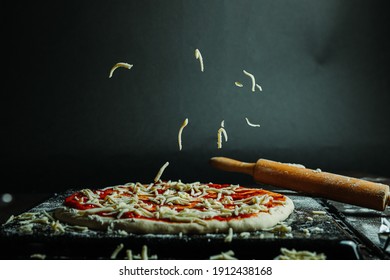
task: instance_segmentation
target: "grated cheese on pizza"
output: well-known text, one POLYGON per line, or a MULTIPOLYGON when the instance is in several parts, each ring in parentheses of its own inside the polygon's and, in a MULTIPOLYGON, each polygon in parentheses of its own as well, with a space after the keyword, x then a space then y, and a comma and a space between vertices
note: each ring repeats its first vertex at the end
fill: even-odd
POLYGON ((131 183, 102 190, 82 190, 66 198, 65 205, 78 209, 81 215, 94 215, 119 219, 130 218, 135 218, 155 220, 162 220, 185 223, 196 223, 200 225, 206 225, 205 220, 209 219, 226 220, 243 217, 249 217, 263 212, 267 213, 271 207, 285 204, 285 197, 281 195, 272 195, 267 191, 260 189, 253 189, 243 188, 237 185, 204 184, 197 182, 185 184, 180 181, 159 182, 152 184, 131 183))

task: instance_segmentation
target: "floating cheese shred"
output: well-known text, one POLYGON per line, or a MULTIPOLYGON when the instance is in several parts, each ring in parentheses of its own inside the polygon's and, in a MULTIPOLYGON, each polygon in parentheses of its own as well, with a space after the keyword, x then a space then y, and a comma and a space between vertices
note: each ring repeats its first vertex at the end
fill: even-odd
POLYGON ((260 85, 256 84, 256 87, 260 90, 258 91, 262 91, 262 87, 260 85))
POLYGON ((200 53, 199 49, 196 49, 195 52, 195 57, 198 61, 199 59, 200 65, 201 72, 204 72, 204 66, 202 54, 200 53))
POLYGON ((166 168, 169 164, 169 162, 166 162, 160 169, 157 174, 155 178, 154 177, 154 181, 155 183, 159 181, 161 176, 166 168))
POLYGON ((251 78, 252 84, 252 92, 255 92, 256 83, 254 75, 250 73, 245 70, 243 70, 243 73, 251 78))
POLYGON ((222 147, 222 134, 224 135, 225 141, 226 143, 228 140, 228 138, 226 130, 223 127, 219 128, 219 129, 217 133, 217 145, 218 149, 221 149, 222 147))
POLYGON ((237 87, 241 87, 242 89, 243 85, 243 84, 239 82, 236 81, 235 84, 237 87))
POLYGON ((182 150, 182 132, 184 128, 188 125, 188 118, 186 118, 182 124, 179 130, 178 137, 179 150, 182 150))
POLYGON ((224 127, 225 121, 223 120, 222 119, 221 126, 223 129, 224 127))
POLYGON ((130 69, 134 66, 131 64, 126 63, 122 62, 118 62, 120 63, 116 63, 111 69, 109 74, 109 78, 111 78, 114 72, 117 68, 122 67, 128 69, 130 69))
POLYGON ((248 125, 252 127, 260 127, 260 124, 255 124, 251 123, 247 117, 245 119, 248 125))

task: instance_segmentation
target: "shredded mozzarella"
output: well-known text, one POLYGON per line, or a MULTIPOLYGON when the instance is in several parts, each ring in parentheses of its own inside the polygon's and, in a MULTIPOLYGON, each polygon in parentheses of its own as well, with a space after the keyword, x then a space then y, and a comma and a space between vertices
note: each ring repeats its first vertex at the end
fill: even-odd
POLYGON ((124 248, 124 244, 122 243, 120 243, 115 249, 112 254, 111 253, 110 259, 116 259, 118 254, 119 254, 120 251, 124 248))
POLYGON ((311 212, 315 215, 326 215, 326 212, 321 210, 314 210, 311 212))
POLYGON ((234 251, 230 250, 226 252, 221 252, 220 254, 211 256, 208 258, 211 260, 236 260, 238 259, 233 256, 235 255, 234 251))
POLYGON ((246 239, 250 237, 250 232, 241 232, 240 235, 240 237, 246 239))
POLYGON ((57 220, 58 221, 53 221, 51 224, 51 226, 55 233, 64 233, 65 231, 65 229, 63 225, 57 220))
POLYGON ((300 230, 305 234, 306 237, 310 237, 311 235, 310 231, 308 230, 310 229, 304 228, 300 230))
POLYGON ((290 166, 301 168, 305 169, 306 167, 305 166, 301 164, 291 163, 284 163, 290 166))
POLYGON ((46 259, 46 255, 44 254, 35 253, 35 254, 30 255, 30 258, 33 259, 37 259, 42 260, 46 259))
POLYGON ((315 253, 317 252, 312 252, 304 250, 305 251, 298 251, 294 249, 290 250, 289 250, 285 248, 281 248, 280 250, 281 254, 275 259, 282 260, 324 260, 326 259, 326 255, 322 253, 320 254, 315 253))
POLYGON ((184 128, 188 125, 188 118, 186 118, 182 124, 179 130, 178 137, 179 150, 182 150, 182 132, 184 128))
POLYGON ((269 231, 275 233, 290 233, 292 231, 292 227, 290 226, 285 225, 287 224, 281 223, 269 229, 265 229, 264 231, 269 231))
POLYGON ((260 127, 260 124, 255 124, 251 123, 247 117, 245 119, 248 125, 252 127, 260 127))
POLYGON ((126 249, 126 258, 129 260, 133 260, 133 257, 132 250, 128 249, 127 251, 126 249))
POLYGON ((6 225, 13 221, 15 217, 14 215, 11 215, 3 225, 6 225))
POLYGON ((256 87, 260 90, 258 91, 262 91, 262 87, 258 84, 256 84, 256 87))
POLYGON ((167 167, 169 164, 169 162, 166 162, 160 169, 157 174, 154 180, 155 184, 156 183, 160 180, 160 178, 162 175, 164 171, 167 167))
POLYGON ((254 75, 250 73, 245 70, 243 70, 243 73, 246 75, 251 78, 252 84, 252 92, 255 92, 256 83, 254 75))
POLYGON ((142 248, 141 255, 141 259, 144 260, 148 260, 148 249, 146 245, 143 245, 142 248))
POLYGON ((111 68, 109 75, 109 78, 111 78, 114 72, 117 68, 122 67, 128 69, 130 69, 134 66, 132 65, 127 63, 121 62, 117 63, 111 68))
POLYGON ((200 65, 201 72, 204 72, 204 66, 202 54, 200 53, 199 49, 196 49, 195 52, 195 57, 198 61, 199 59, 200 65))
POLYGON ((19 227, 19 230, 24 233, 30 234, 34 232, 33 231, 34 224, 30 223, 31 224, 26 224, 19 227))
POLYGON ((230 243, 231 241, 232 243, 233 237, 233 229, 231 228, 229 228, 228 235, 225 237, 224 242, 230 243))
POLYGON ((228 140, 228 138, 226 130, 223 127, 219 128, 219 129, 217 133, 217 145, 218 149, 221 149, 222 147, 222 134, 224 135, 225 141, 226 143, 228 140))
POLYGON ((235 84, 237 87, 243 87, 243 84, 239 82, 236 81, 235 84))

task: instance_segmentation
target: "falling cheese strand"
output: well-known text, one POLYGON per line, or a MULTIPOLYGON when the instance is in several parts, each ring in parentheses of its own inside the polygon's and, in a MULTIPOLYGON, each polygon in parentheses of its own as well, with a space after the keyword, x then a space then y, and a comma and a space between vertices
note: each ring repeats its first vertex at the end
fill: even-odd
POLYGON ((258 84, 256 84, 256 87, 261 91, 262 91, 262 87, 258 84))
POLYGON ((179 150, 181 151, 182 149, 182 132, 184 128, 188 125, 188 118, 186 118, 182 124, 179 130, 178 137, 179 150))
POLYGON ((254 75, 250 73, 245 70, 243 70, 243 73, 251 78, 252 84, 252 92, 255 92, 256 83, 254 75))
POLYGON ((235 85, 238 87, 243 87, 243 84, 239 82, 235 82, 235 85))
POLYGON ((154 180, 155 183, 159 181, 161 176, 166 168, 169 164, 169 162, 166 162, 160 169, 157 174, 154 180))
POLYGON ((122 67, 128 69, 130 69, 134 66, 132 65, 127 63, 121 62, 117 63, 111 68, 109 75, 109 78, 111 78, 114 72, 117 68, 122 67))
POLYGON ((228 138, 226 130, 222 127, 218 129, 217 136, 217 145, 218 149, 221 149, 222 147, 222 134, 224 135, 225 141, 226 143, 228 140, 228 138))
POLYGON ((252 127, 260 127, 260 125, 259 124, 255 124, 251 123, 247 117, 245 118, 248 125, 252 127))
POLYGON ((195 52, 195 57, 198 61, 199 59, 200 65, 201 72, 204 72, 204 67, 202 54, 200 53, 199 49, 196 49, 195 52))

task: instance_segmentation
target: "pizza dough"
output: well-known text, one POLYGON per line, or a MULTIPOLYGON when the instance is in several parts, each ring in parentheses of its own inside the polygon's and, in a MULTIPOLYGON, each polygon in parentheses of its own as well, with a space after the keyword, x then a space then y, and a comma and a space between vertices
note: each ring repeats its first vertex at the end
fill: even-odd
POLYGON ((71 195, 65 199, 64 206, 55 210, 55 217, 61 221, 75 225, 86 226, 91 229, 104 230, 108 228, 119 229, 134 233, 164 233, 168 234, 189 233, 210 233, 227 232, 231 227, 234 232, 243 232, 267 229, 288 218, 294 208, 292 200, 283 195, 261 189, 247 188, 236 185, 202 184, 198 182, 187 184, 180 182, 159 182, 147 185, 138 183, 132 183, 98 190, 84 189, 71 195))

